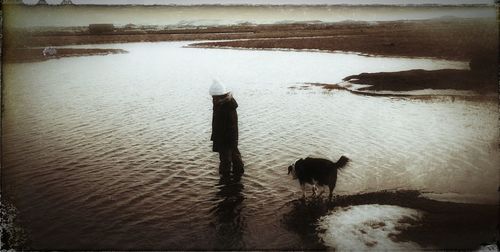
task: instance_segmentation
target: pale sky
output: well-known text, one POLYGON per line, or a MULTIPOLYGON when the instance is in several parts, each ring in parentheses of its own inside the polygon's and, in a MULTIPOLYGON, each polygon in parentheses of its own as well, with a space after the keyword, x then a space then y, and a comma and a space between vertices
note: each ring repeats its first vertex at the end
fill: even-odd
MULTIPOLYGON (((495 0, 71 0, 76 4, 142 4, 146 5, 157 4, 175 4, 182 5, 205 4, 281 4, 350 4, 354 5, 359 4, 396 4, 400 5, 411 4, 444 4, 448 5, 465 4, 493 4, 495 0)), ((50 4, 58 4, 63 0, 45 0, 50 4)), ((38 0, 22 0, 27 4, 33 4, 38 2, 38 0)))

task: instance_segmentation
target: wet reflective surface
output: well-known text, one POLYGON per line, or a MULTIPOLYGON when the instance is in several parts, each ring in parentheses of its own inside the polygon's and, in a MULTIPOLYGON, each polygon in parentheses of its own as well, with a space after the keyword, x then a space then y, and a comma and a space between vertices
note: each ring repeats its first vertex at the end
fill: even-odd
POLYGON ((245 197, 242 193, 244 186, 241 182, 241 176, 226 176, 221 177, 217 186, 219 190, 216 194, 215 200, 219 203, 211 210, 216 220, 211 225, 215 226, 216 231, 215 244, 215 249, 224 249, 229 247, 236 249, 244 249, 245 247, 243 236, 245 228, 245 218, 241 213, 244 208, 244 201, 245 197))
MULTIPOLYGON (((145 43, 101 46, 127 49, 129 54, 58 59, 39 63, 9 64, 4 67, 4 98, 2 191, 16 206, 33 249, 290 249, 324 248, 315 226, 318 219, 334 209, 334 205, 320 205, 316 208, 304 207, 297 202, 301 194, 299 184, 286 175, 288 164, 309 154, 335 160, 343 154, 353 161, 339 175, 334 194, 346 196, 401 189, 428 192, 427 196, 447 201, 494 204, 497 199, 498 136, 496 103, 448 99, 420 100, 357 96, 344 91, 325 91, 318 87, 290 88, 307 82, 336 83, 346 76, 363 72, 394 71, 413 69, 468 68, 466 63, 421 59, 381 58, 342 54, 183 48, 189 42, 145 43), (240 150, 246 164, 245 173, 241 178, 220 178, 217 169, 219 156, 211 151, 210 132, 212 106, 208 88, 213 77, 217 77, 230 88, 239 104, 240 150)), ((354 204, 382 204, 380 200, 364 200, 354 204)))

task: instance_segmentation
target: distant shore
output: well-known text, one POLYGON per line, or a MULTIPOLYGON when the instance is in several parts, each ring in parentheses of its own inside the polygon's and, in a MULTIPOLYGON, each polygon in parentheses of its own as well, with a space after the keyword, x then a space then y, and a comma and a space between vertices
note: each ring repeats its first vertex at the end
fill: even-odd
POLYGON ((5 61, 12 63, 18 63, 37 62, 46 60, 51 59, 67 57, 84 56, 101 55, 116 54, 123 53, 127 53, 127 50, 117 49, 103 49, 95 48, 97 49, 85 48, 56 48, 56 53, 53 55, 44 55, 43 52, 44 48, 19 48, 14 50, 16 57, 10 57, 5 61))
POLYGON ((443 59, 469 61, 477 57, 481 58, 498 52, 498 37, 497 24, 490 20, 474 19, 437 19, 435 20, 411 21, 392 21, 372 23, 360 22, 351 23, 347 22, 332 24, 312 24, 300 26, 293 25, 280 27, 274 27, 275 31, 265 36, 259 36, 261 32, 257 33, 251 38, 244 40, 198 43, 191 46, 207 47, 269 48, 314 49, 329 51, 339 51, 358 52, 363 54, 387 56, 418 57, 438 58, 443 59))
POLYGON ((138 26, 119 28, 111 28, 107 31, 93 32, 84 27, 66 28, 54 28, 50 30, 5 30, 6 49, 87 44, 125 43, 130 42, 142 42, 204 40, 218 40, 220 41, 193 44, 192 46, 209 47, 269 48, 314 49, 329 51, 348 51, 374 55, 413 57, 426 57, 469 61, 473 58, 492 54, 496 55, 498 42, 497 22, 487 19, 465 19, 452 18, 443 19, 412 21, 356 22, 322 23, 300 23, 265 25, 240 25, 205 27, 188 27, 164 30, 138 26))
MULTIPOLYGON (((300 23, 265 25, 241 25, 206 27, 192 27, 158 30, 150 27, 146 29, 139 27, 114 28, 94 33, 90 29, 80 28, 70 29, 6 31, 5 62, 28 62, 49 59, 38 52, 39 48, 54 46, 138 42, 217 40, 213 42, 192 43, 190 47, 215 48, 281 49, 336 51, 345 51, 378 56, 413 57, 421 57, 465 61, 470 63, 470 70, 420 71, 369 74, 363 73, 359 75, 347 77, 347 81, 372 85, 371 90, 412 90, 426 88, 472 90, 480 93, 497 91, 497 84, 498 26, 496 22, 488 19, 472 19, 445 18, 432 20, 410 21, 316 23, 300 23)), ((115 49, 67 49, 59 51, 58 57, 86 55, 99 55, 109 53, 124 53, 115 49)))

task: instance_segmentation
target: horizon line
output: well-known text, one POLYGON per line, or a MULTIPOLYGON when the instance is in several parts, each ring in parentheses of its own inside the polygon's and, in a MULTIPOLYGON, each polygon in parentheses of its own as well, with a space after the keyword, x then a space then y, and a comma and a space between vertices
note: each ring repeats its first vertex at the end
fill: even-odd
POLYGON ((176 4, 172 3, 168 4, 160 4, 156 3, 150 4, 140 4, 136 3, 132 4, 128 3, 108 4, 85 3, 59 4, 46 4, 42 5, 36 4, 18 3, 14 3, 6 1, 2 4, 13 5, 30 6, 34 7, 61 6, 109 6, 113 7, 118 6, 169 6, 188 7, 211 6, 255 7, 264 6, 305 6, 303 7, 313 6, 317 7, 322 6, 338 6, 361 7, 476 7, 495 6, 499 4, 495 3, 482 3, 460 4, 437 4, 432 3, 416 4, 322 4, 302 4, 298 3, 296 4, 292 3, 282 4, 245 4, 235 3, 223 4, 219 3, 201 4, 176 4))

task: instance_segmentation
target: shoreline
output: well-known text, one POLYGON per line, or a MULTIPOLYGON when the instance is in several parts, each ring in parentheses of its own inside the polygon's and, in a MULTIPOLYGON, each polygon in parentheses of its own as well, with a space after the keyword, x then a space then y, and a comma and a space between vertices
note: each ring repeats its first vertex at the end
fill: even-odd
POLYGON ((93 31, 85 27, 62 28, 28 29, 13 29, 5 28, 5 47, 7 53, 10 49, 71 45, 140 42, 177 41, 194 41, 213 40, 213 42, 205 42, 195 43, 190 46, 217 47, 265 48, 310 49, 329 51, 355 52, 367 55, 435 58, 452 60, 469 61, 477 56, 484 57, 498 52, 498 36, 496 20, 486 19, 454 18, 444 19, 368 22, 304 23, 253 25, 245 24, 239 25, 175 28, 160 28, 142 27, 122 28, 110 26, 99 31, 93 31))
POLYGON ((496 77, 491 70, 462 70, 446 69, 429 71, 425 70, 417 69, 408 71, 369 73, 363 73, 356 75, 347 76, 342 80, 355 84, 371 85, 369 86, 360 88, 355 91, 390 91, 403 92, 421 90, 430 88, 444 90, 448 89, 473 91, 479 95, 484 95, 496 92, 498 87, 496 77))
POLYGON ((379 22, 375 24, 363 23, 346 23, 331 25, 307 25, 302 29, 314 30, 308 33, 280 34, 281 30, 277 27, 276 36, 246 38, 230 41, 197 43, 190 45, 196 47, 241 48, 277 49, 282 48, 304 50, 312 50, 352 52, 356 52, 364 55, 435 58, 451 60, 469 61, 476 58, 481 58, 491 60, 491 54, 496 55, 498 42, 496 28, 496 24, 486 20, 462 19, 438 20, 406 21, 397 21, 379 22))
POLYGON ((316 249, 325 249, 325 245, 309 234, 316 232, 318 227, 317 220, 332 213, 331 210, 367 205, 381 206, 388 205, 418 210, 424 213, 421 220, 402 219, 398 222, 401 226, 396 228, 401 232, 388 237, 395 242, 414 242, 423 248, 442 250, 471 250, 478 249, 482 244, 494 242, 496 229, 498 205, 450 202, 431 199, 424 197, 421 192, 412 190, 387 191, 369 192, 352 195, 339 195, 330 202, 325 198, 308 198, 304 201, 299 199, 288 202, 290 210, 284 215, 284 224, 300 235, 316 249))
POLYGON ((429 89, 444 89, 471 90, 481 95, 498 91, 497 67, 498 63, 498 22, 486 19, 444 18, 427 20, 366 22, 315 23, 300 23, 265 25, 236 25, 209 27, 190 27, 182 29, 171 29, 157 30, 143 27, 127 28, 114 28, 96 33, 81 27, 47 30, 6 30, 4 57, 6 63, 35 62, 53 58, 96 55, 102 55, 127 52, 119 49, 86 49, 70 48, 58 49, 58 55, 43 58, 40 48, 46 47, 91 44, 178 41, 194 41, 186 47, 201 48, 221 48, 234 49, 298 51, 332 53, 332 52, 349 53, 372 57, 398 57, 439 59, 469 62, 470 70, 442 70, 432 71, 414 70, 403 72, 363 73, 353 76, 347 76, 344 80, 356 84, 366 84, 372 86, 354 91, 369 93, 366 91, 403 91, 429 89))
POLYGON ((307 90, 311 87, 319 87, 328 92, 337 90, 341 91, 345 91, 355 95, 374 97, 382 97, 394 99, 432 100, 439 99, 444 100, 448 100, 453 102, 457 99, 470 101, 493 102, 497 100, 498 98, 496 93, 480 94, 470 90, 463 90, 447 89, 443 90, 427 88, 425 89, 417 89, 410 91, 396 91, 384 90, 376 91, 364 90, 360 89, 369 85, 358 84, 346 81, 334 84, 326 83, 304 83, 304 85, 292 86, 288 87, 289 89, 296 90, 307 90), (353 87, 353 85, 360 86, 358 87, 353 87), (463 93, 471 92, 467 94, 463 93))
MULTIPOLYGON (((184 47, 189 48, 214 49, 242 50, 267 51, 292 52, 301 52, 324 53, 331 53, 348 54, 361 56, 366 57, 392 58, 422 59, 443 60, 438 57, 416 56, 415 57, 409 56, 380 55, 364 53, 355 51, 330 50, 320 49, 306 49, 284 48, 270 48, 248 47, 243 47, 221 46, 201 45, 197 43, 193 43, 184 47)), ((239 39, 237 40, 228 40, 231 41, 248 41, 248 39, 239 39)), ((457 61, 464 62, 463 60, 448 60, 451 61, 457 61)), ((322 36, 317 38, 323 38, 322 36)), ((207 43, 213 43, 212 41, 207 43)), ((261 40, 266 40, 264 39, 258 39, 261 40)))
POLYGON ((129 53, 125 50, 121 49, 91 48, 55 48, 57 52, 53 55, 48 55, 44 56, 43 52, 44 48, 18 48, 11 51, 10 53, 14 53, 18 56, 14 58, 10 57, 5 57, 5 63, 26 63, 39 62, 52 59, 57 59, 66 57, 89 56, 116 54, 129 53))

